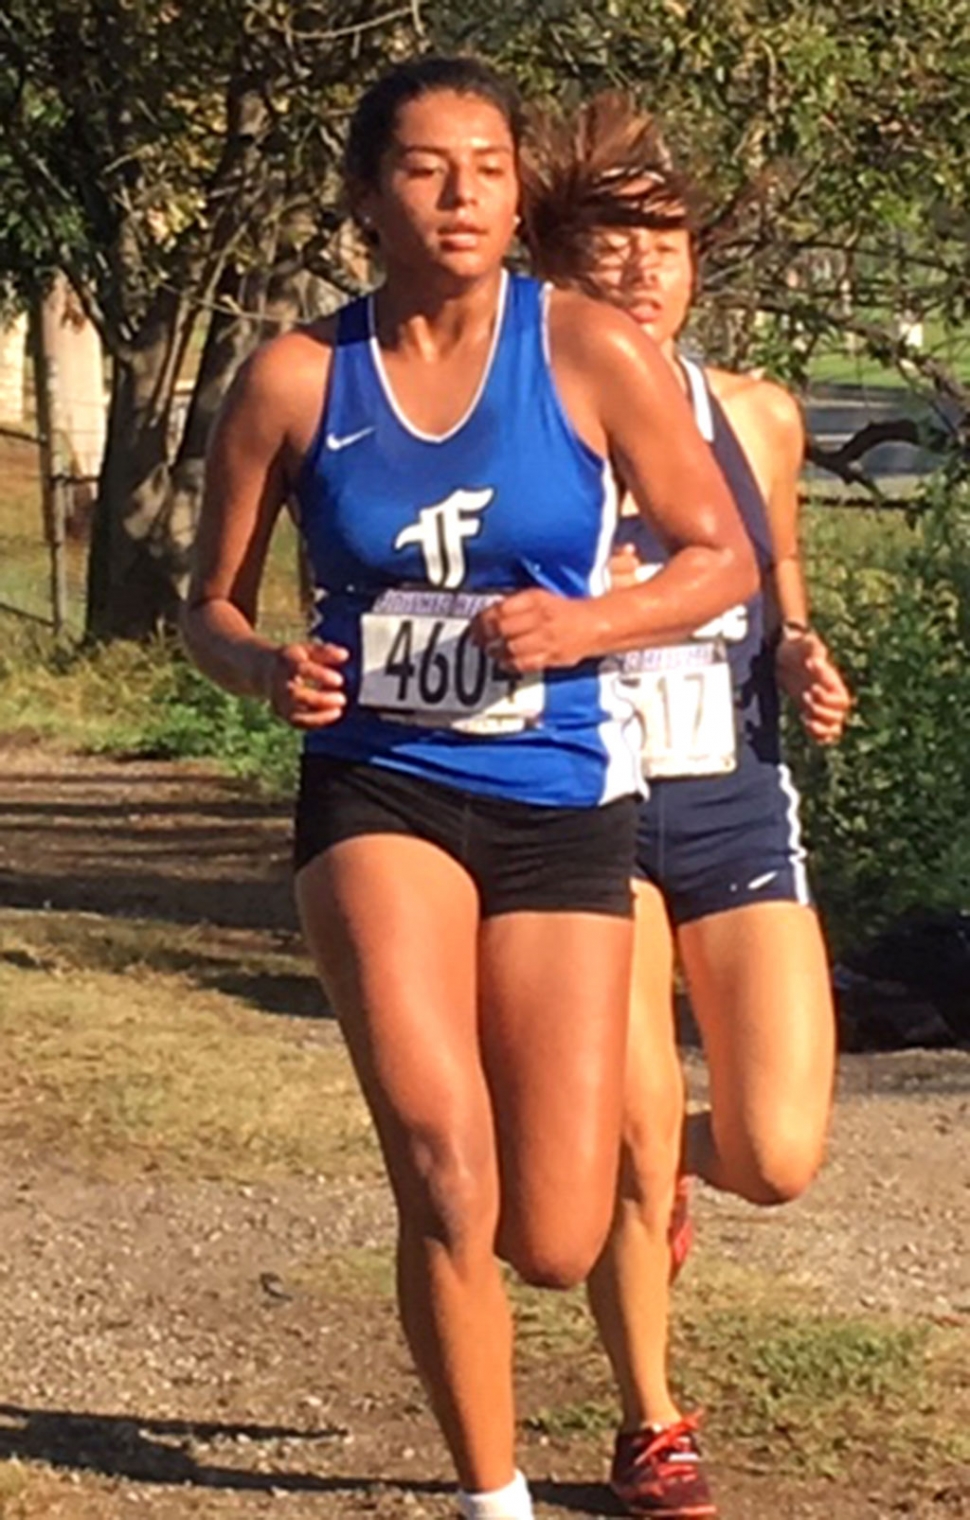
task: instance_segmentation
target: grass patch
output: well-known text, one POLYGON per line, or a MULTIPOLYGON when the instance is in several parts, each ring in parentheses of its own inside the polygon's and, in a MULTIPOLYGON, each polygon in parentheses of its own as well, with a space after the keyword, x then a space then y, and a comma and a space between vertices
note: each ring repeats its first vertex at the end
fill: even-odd
POLYGON ((236 697, 218 688, 182 659, 174 658, 171 665, 169 681, 162 706, 129 748, 130 752, 162 758, 192 758, 217 757, 231 772, 258 780, 270 792, 291 791, 295 784, 302 738, 296 731, 276 718, 264 701, 236 697))
MULTIPOLYGON (((720 1454, 745 1466, 805 1477, 843 1477, 860 1455, 885 1464, 931 1459, 958 1466, 967 1460, 970 1381, 965 1373, 970 1332, 896 1321, 884 1316, 848 1316, 829 1313, 806 1301, 797 1285, 699 1255, 688 1286, 676 1296, 672 1362, 678 1394, 686 1408, 705 1408, 710 1438, 720 1454)), ((527 1425, 551 1438, 607 1437, 617 1426, 617 1399, 581 1295, 538 1295, 516 1290, 519 1353, 525 1365, 540 1368, 555 1360, 564 1397, 555 1406, 544 1404, 527 1413, 527 1425)))
POLYGON ((301 737, 273 715, 264 702, 232 696, 212 684, 187 662, 174 642, 161 639, 142 645, 121 642, 94 648, 59 645, 43 630, 0 616, 4 640, 0 661, 0 729, 10 732, 29 732, 66 748, 98 753, 157 758, 212 758, 229 772, 251 778, 272 794, 291 790, 296 776, 301 737))
POLYGON ((0 1520, 21 1520, 25 1513, 23 1499, 26 1487, 26 1476, 20 1463, 14 1460, 0 1463, 0 1520))
POLYGON ((3 640, 0 655, 0 727, 7 732, 29 731, 66 747, 93 750, 122 750, 136 743, 157 719, 174 686, 173 651, 162 643, 143 646, 120 643, 90 651, 67 645, 58 645, 50 634, 10 618, 1 618, 3 640))
MULTIPOLYGON (((862 352, 852 353, 846 343, 834 338, 816 347, 809 364, 809 382, 875 386, 886 385, 899 386, 902 381, 897 366, 884 364, 862 352)), ((970 334, 965 327, 951 327, 932 317, 925 321, 922 347, 918 351, 923 357, 932 358, 950 370, 958 381, 965 383, 970 379, 970 334)), ((878 311, 867 314, 878 324, 888 326, 887 313, 878 311)))
POLYGON ((859 1451, 890 1457, 890 1445, 917 1445, 926 1438, 921 1416, 928 1396, 928 1328, 880 1320, 733 1308, 684 1319, 675 1338, 676 1366, 682 1369, 686 1402, 711 1409, 711 1429, 746 1447, 749 1460, 763 1458, 778 1467, 833 1476, 843 1471, 846 1461, 859 1451))
POLYGON ((223 992, 247 1006, 266 1012, 320 1017, 328 1011, 320 986, 295 934, 289 947, 276 933, 103 916, 99 914, 45 911, 42 917, 18 910, 0 910, 0 961, 65 977, 81 972, 104 972, 142 977, 150 973, 182 976, 193 988, 223 992))
POLYGON ((290 1175, 378 1175, 380 1164, 369 1121, 343 1049, 331 1027, 302 1020, 266 1019, 222 992, 196 990, 188 973, 163 975, 134 960, 123 970, 90 970, 73 957, 13 930, 6 915, 0 951, 0 1057, 6 1080, 0 1112, 0 1135, 98 1175, 116 1179, 145 1172, 229 1180, 258 1180, 290 1175))
POLYGON ((390 1248, 375 1246, 348 1248, 305 1260, 288 1273, 288 1280, 303 1292, 318 1298, 389 1302, 396 1297, 396 1272, 394 1251, 390 1248))

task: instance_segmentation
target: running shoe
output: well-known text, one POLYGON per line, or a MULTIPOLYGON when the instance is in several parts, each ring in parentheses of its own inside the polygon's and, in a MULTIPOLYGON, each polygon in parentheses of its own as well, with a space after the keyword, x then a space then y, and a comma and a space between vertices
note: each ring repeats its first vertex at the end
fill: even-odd
POLYGON ((630 1515, 663 1520, 708 1520, 717 1514, 704 1471, 696 1437, 697 1419, 686 1417, 670 1425, 617 1435, 609 1486, 630 1515))
POLYGON ((689 1175, 681 1174, 677 1177, 668 1233, 668 1241, 670 1249, 670 1268, 669 1281, 673 1284, 682 1270, 694 1242, 694 1225, 690 1213, 693 1181, 689 1175))

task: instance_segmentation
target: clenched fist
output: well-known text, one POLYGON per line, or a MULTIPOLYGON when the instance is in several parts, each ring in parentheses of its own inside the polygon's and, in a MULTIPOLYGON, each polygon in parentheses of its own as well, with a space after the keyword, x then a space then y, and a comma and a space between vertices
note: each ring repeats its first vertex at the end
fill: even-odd
POLYGON ((348 658, 348 651, 331 643, 306 642, 289 644, 269 652, 264 683, 264 694, 276 715, 297 729, 313 729, 325 727, 337 721, 342 716, 346 706, 343 675, 340 668, 348 658))
POLYGON ((493 660, 505 669, 522 674, 537 672, 547 668, 573 666, 590 653, 590 601, 586 599, 569 599, 541 589, 530 589, 509 595, 478 614, 473 625, 475 638, 493 660))

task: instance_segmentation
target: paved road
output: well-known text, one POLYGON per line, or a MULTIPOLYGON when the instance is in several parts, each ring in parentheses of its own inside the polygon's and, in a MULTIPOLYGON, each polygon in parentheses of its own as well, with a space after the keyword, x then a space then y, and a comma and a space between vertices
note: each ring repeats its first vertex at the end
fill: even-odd
MULTIPOLYGON (((903 388, 876 388, 832 386, 818 389, 810 395, 806 405, 807 425, 813 440, 824 448, 835 450, 867 424, 901 418, 932 421, 935 410, 922 398, 903 388)), ((939 463, 936 455, 907 443, 896 441, 878 445, 866 455, 863 462, 867 472, 877 478, 922 476, 930 472, 939 463)), ((806 473, 809 479, 833 481, 832 475, 810 466, 806 473)))

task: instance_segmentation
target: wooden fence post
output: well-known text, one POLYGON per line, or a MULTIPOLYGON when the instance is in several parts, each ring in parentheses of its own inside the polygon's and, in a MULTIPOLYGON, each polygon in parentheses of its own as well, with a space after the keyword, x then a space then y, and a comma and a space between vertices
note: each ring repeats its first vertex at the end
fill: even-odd
POLYGON ((59 637, 66 627, 68 610, 67 603, 65 474, 61 467, 56 360, 47 348, 42 311, 42 300, 37 298, 31 314, 32 343, 44 528, 50 556, 51 613, 55 636, 59 637))

